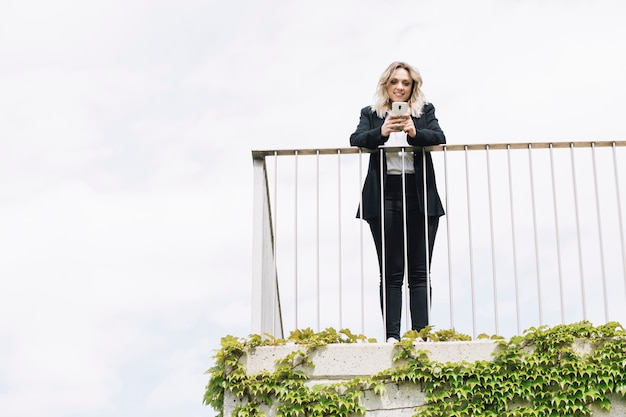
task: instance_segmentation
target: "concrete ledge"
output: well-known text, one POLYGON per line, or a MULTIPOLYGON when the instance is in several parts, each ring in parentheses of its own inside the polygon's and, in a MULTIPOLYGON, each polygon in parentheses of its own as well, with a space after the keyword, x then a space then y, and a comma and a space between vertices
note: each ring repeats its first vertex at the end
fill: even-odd
MULTIPOLYGON (((367 376, 393 367, 394 344, 374 343, 334 344, 321 347, 317 349, 309 355, 315 364, 314 368, 306 370, 312 379, 348 379, 358 376, 367 376)), ((428 356, 431 360, 439 362, 474 362, 480 360, 490 360, 497 346, 494 341, 473 341, 471 342, 425 342, 416 344, 417 349, 429 351, 428 356)), ((297 345, 285 345, 281 346, 267 346, 259 347, 249 351, 241 360, 249 373, 256 373, 263 370, 275 371, 275 360, 283 358, 292 352, 302 348, 297 345)))
MULTIPOLYGON (((368 376, 399 365, 393 362, 395 344, 357 343, 355 344, 333 344, 318 348, 308 354, 316 366, 302 369, 309 375, 308 385, 314 385, 340 382, 360 376, 368 376)), ((386 392, 381 396, 370 391, 364 392, 361 403, 365 408, 367 417, 408 417, 413 415, 415 408, 425 405, 425 394, 415 385, 386 384, 386 392)), ((416 344, 416 349, 426 351, 430 360, 443 363, 452 362, 473 362, 490 359, 497 348, 497 342, 486 341, 452 342, 425 342, 416 344)), ((290 353, 303 347, 296 345, 284 345, 282 346, 264 346, 249 350, 241 359, 250 375, 265 370, 273 372, 276 368, 275 361, 285 357, 290 353)), ((626 416, 626 399, 619 396, 611 396, 612 408, 610 412, 601 410, 592 404, 593 416, 626 416)), ((243 403, 227 391, 224 401, 224 416, 230 416, 235 407, 243 403)), ((269 417, 276 415, 275 406, 261 409, 269 417)), ((587 351, 589 346, 577 346, 580 351, 587 351)))

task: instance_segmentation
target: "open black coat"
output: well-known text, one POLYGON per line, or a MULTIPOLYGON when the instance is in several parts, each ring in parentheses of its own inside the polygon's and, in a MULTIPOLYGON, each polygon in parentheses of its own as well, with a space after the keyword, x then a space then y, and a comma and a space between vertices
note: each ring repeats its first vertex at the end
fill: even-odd
MULTIPOLYGON (((362 192, 363 207, 356 215, 366 220, 380 216, 380 204, 381 200, 380 191, 380 158, 381 152, 375 152, 370 154, 369 166, 362 192)), ((370 149, 376 149, 387 141, 389 137, 383 137, 380 131, 385 119, 379 117, 369 106, 361 110, 359 123, 355 131, 350 137, 350 145, 370 149)), ((435 107, 429 103, 424 106, 422 115, 418 118, 412 116, 416 129, 416 134, 415 138, 406 137, 410 146, 432 146, 446 143, 445 136, 435 115, 435 107)), ((444 216, 444 209, 437 191, 434 170, 430 152, 425 152, 426 167, 428 216, 444 216)), ((420 206, 423 214, 423 155, 421 150, 417 150, 414 154, 414 165, 417 192, 420 206)), ((386 157, 383 160, 384 180, 387 176, 386 157)))

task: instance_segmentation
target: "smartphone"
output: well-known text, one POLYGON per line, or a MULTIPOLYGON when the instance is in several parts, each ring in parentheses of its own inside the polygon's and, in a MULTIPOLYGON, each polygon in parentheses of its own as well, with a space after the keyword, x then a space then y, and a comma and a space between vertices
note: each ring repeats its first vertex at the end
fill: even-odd
POLYGON ((398 116, 408 113, 408 103, 406 102, 392 102, 392 114, 398 116))

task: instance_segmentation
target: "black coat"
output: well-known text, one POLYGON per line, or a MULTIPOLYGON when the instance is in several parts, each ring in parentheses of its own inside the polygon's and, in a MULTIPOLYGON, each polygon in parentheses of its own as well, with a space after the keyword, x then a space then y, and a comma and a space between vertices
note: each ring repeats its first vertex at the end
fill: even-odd
MULTIPOLYGON (((363 210, 357 213, 357 217, 361 217, 365 220, 380 216, 380 175, 379 171, 380 163, 380 152, 375 152, 370 154, 369 166, 362 193, 363 210)), ((350 145, 370 149, 376 149, 389 139, 381 135, 381 128, 384 122, 369 106, 362 109, 359 122, 355 132, 350 137, 350 145)), ((435 107, 429 103, 424 106, 422 115, 418 118, 412 116, 416 129, 416 134, 415 138, 406 137, 410 146, 426 146, 446 144, 445 136, 435 115, 435 107)), ((434 169, 430 152, 426 152, 426 164, 428 216, 444 216, 444 210, 436 186, 434 169)), ((414 155, 414 166, 417 192, 422 213, 424 205, 423 200, 423 158, 422 151, 418 150, 414 155)), ((386 179, 386 157, 383 161, 384 177, 386 179)))

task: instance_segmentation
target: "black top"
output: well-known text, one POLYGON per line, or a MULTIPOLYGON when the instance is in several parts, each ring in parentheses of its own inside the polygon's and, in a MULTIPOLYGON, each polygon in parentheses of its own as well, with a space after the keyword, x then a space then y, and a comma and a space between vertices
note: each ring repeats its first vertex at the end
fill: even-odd
MULTIPOLYGON (((376 149, 387 141, 389 137, 383 137, 380 131, 385 119, 379 117, 369 106, 361 110, 359 123, 355 131, 350 137, 350 145, 371 149, 376 149)), ((380 152, 370 154, 369 166, 362 193, 363 208, 362 213, 358 212, 356 217, 361 217, 365 220, 380 216, 380 175, 379 171, 380 163, 380 152)), ((446 144, 445 136, 435 115, 435 107, 429 103, 424 106, 422 115, 418 118, 412 116, 416 129, 416 135, 413 139, 407 135, 407 142, 412 146, 426 146, 446 144)), ((436 186, 434 169, 430 152, 425 152, 426 167, 428 216, 444 216, 444 210, 436 186)), ((423 150, 417 150, 414 154, 415 184, 421 209, 423 214, 423 150)), ((386 157, 383 161, 384 176, 385 180, 387 176, 386 157)))

